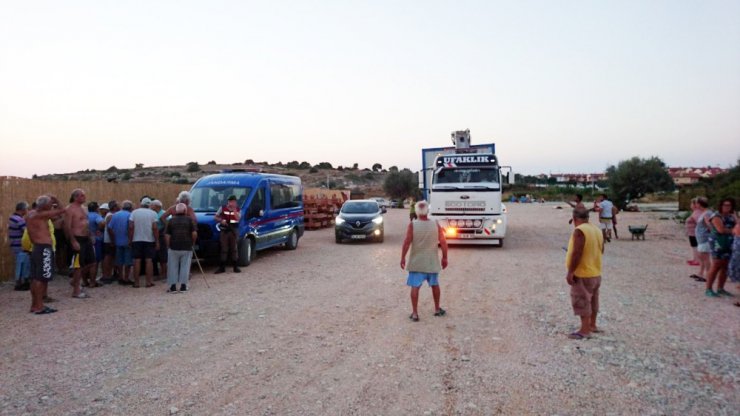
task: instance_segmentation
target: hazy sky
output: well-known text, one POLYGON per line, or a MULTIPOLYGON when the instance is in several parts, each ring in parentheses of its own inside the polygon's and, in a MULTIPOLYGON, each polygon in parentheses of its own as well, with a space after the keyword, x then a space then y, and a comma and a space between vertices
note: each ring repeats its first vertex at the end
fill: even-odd
POLYGON ((474 143, 495 142, 500 161, 525 174, 598 171, 632 156, 659 156, 670 166, 734 165, 740 155, 740 1, 299 1, 0 1, 0 175, 27 176, 87 169, 184 164, 190 161, 232 163, 248 159, 287 162, 293 160, 369 167, 374 163, 419 169, 421 148, 450 145, 450 131, 470 128, 474 143))

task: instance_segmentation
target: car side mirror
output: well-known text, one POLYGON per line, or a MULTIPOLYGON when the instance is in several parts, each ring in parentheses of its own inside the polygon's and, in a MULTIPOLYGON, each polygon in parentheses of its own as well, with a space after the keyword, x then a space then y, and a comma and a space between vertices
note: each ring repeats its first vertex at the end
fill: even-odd
POLYGON ((381 208, 381 213, 385 214, 387 211, 388 210, 384 207, 381 208))
POLYGON ((263 217, 264 215, 264 210, 260 210, 259 209, 258 214, 259 217, 263 217))

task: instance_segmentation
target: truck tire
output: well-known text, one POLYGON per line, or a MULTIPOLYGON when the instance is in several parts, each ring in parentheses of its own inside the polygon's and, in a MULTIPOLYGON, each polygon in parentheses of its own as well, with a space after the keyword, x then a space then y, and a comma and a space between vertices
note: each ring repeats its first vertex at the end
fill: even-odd
POLYGON ((299 239, 297 231, 295 229, 291 231, 285 244, 285 248, 289 250, 294 250, 297 248, 299 239))
POLYGON ((504 239, 499 239, 499 248, 503 248, 504 246, 504 239))
POLYGON ((238 265, 242 267, 249 266, 255 257, 256 253, 253 240, 249 238, 245 238, 240 241, 238 249, 239 258, 238 259, 238 265))

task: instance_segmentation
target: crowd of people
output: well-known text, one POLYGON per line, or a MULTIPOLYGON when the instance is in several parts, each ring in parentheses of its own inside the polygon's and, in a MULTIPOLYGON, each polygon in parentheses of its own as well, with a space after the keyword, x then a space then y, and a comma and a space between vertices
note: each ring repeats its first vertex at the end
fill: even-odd
POLYGON ((54 195, 41 195, 30 205, 26 202, 17 202, 15 212, 9 217, 8 230, 11 251, 15 258, 15 290, 30 290, 32 299, 30 312, 37 314, 50 314, 57 310, 47 305, 55 300, 47 295, 47 287, 54 275, 68 273, 71 278, 71 296, 80 300, 91 297, 84 288, 93 288, 116 282, 136 288, 140 287, 140 276, 144 275, 146 288, 154 287, 154 274, 167 278, 168 293, 187 292, 194 244, 197 238, 197 224, 195 214, 190 205, 190 194, 184 191, 179 194, 175 204, 165 210, 161 201, 147 196, 141 197, 137 209, 131 200, 120 201, 112 200, 104 203, 88 202, 85 190, 75 189, 71 194, 68 205, 64 206, 54 195))
MULTIPOLYGON (((699 271, 690 275, 694 280, 705 283, 705 295, 712 298, 723 296, 733 297, 735 296, 724 288, 728 279, 739 286, 736 287, 740 292, 740 225, 736 213, 736 201, 732 198, 725 198, 719 201, 715 210, 711 209, 706 197, 698 197, 691 200, 691 214, 686 220, 686 233, 690 243, 692 259, 687 260, 688 265, 699 267, 699 271)), ((735 306, 740 306, 740 302, 736 302, 735 306)))

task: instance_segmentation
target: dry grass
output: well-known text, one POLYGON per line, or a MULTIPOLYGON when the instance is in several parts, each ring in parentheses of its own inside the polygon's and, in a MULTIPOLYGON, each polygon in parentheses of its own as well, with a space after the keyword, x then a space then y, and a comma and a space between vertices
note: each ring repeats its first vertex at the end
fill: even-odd
POLYGON ((45 194, 54 194, 62 201, 67 201, 72 191, 77 188, 85 189, 88 201, 106 202, 113 199, 120 201, 126 199, 136 200, 144 195, 150 195, 162 200, 165 206, 173 202, 179 192, 191 186, 168 183, 111 183, 104 181, 44 181, 10 177, 0 177, 0 281, 12 279, 14 263, 10 252, 7 231, 7 222, 10 215, 14 212, 16 203, 20 201, 26 201, 30 204, 39 196, 45 194))

